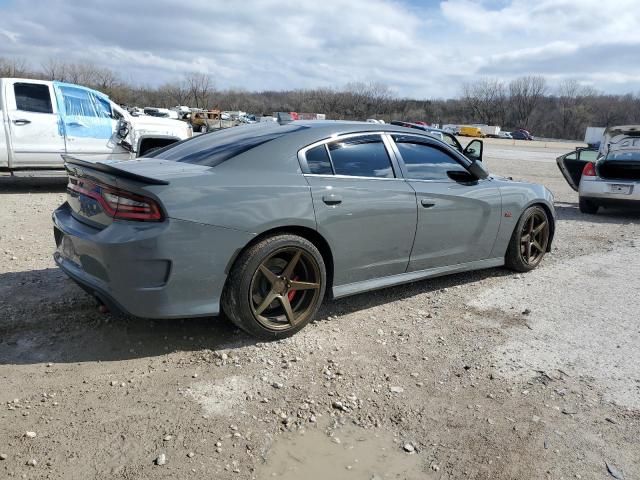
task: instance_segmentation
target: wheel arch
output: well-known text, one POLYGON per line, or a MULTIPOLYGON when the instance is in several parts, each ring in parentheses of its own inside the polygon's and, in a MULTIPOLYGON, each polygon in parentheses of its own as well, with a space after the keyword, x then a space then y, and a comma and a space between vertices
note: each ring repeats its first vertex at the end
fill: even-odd
POLYGON ((326 291, 330 293, 333 282, 334 270, 333 254, 328 242, 318 231, 308 227, 295 225, 281 226, 270 229, 260 233, 253 238, 245 245, 237 250, 228 263, 225 272, 227 276, 242 253, 257 243, 268 237, 280 234, 292 234, 304 238, 314 244, 319 251, 325 264, 327 280, 327 286, 326 291))

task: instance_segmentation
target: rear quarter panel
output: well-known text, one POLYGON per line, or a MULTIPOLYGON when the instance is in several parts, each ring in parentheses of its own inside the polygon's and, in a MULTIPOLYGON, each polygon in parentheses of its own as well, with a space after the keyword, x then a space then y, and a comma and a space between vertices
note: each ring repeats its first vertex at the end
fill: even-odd
POLYGON ((303 176, 295 154, 283 156, 282 150, 268 144, 263 148, 257 148, 226 161, 197 176, 171 179, 170 186, 149 187, 161 200, 170 217, 234 229, 256 234, 281 226, 301 226, 316 229, 316 223, 310 188, 303 176))

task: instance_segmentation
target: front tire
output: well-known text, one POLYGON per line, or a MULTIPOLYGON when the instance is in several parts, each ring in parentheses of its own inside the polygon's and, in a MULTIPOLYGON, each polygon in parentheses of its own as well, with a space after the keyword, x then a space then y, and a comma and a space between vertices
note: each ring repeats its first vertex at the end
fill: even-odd
POLYGON ((588 198, 579 197, 579 209, 581 213, 590 214, 595 214, 598 212, 599 206, 591 200, 587 199, 588 198))
POLYGON ((520 218, 512 235, 505 257, 505 265, 511 269, 520 272, 526 272, 532 270, 537 267, 546 253, 549 244, 551 228, 550 219, 545 209, 540 206, 531 206, 524 211, 520 218))
POLYGON ((244 251, 236 261, 230 273, 221 299, 223 311, 235 325, 256 337, 269 340, 289 337, 300 330, 312 320, 320 306, 326 289, 326 268, 321 254, 311 242, 299 236, 288 234, 278 234, 264 239, 244 251))

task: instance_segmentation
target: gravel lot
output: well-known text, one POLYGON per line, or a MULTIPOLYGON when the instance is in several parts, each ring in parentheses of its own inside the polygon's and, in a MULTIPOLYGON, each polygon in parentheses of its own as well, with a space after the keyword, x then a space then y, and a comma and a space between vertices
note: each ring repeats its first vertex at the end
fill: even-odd
POLYGON ((562 179, 553 159, 566 149, 486 144, 486 164, 496 173, 543 183, 554 191, 559 220, 554 249, 538 270, 521 276, 502 269, 456 275, 325 303, 318 320, 288 341, 258 343, 220 319, 169 321, 116 320, 97 311, 95 303, 54 267, 50 212, 64 200, 64 181, 0 181, 0 478, 197 478, 494 479, 640 478, 640 325, 638 321, 640 266, 638 260, 639 214, 610 210, 593 217, 577 212, 577 196, 562 179))

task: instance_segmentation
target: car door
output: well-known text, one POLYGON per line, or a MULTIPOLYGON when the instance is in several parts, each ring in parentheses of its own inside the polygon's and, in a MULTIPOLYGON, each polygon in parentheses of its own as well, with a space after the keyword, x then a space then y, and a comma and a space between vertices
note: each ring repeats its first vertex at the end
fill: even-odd
POLYGON ((5 97, 7 101, 7 107, 11 158, 11 166, 15 168, 44 167, 62 167, 63 163, 62 156, 65 152, 64 138, 51 85, 47 82, 10 80, 5 81, 5 97))
POLYGON ((494 245, 501 219, 501 197, 499 189, 491 178, 479 180, 472 176, 465 167, 469 165, 469 160, 443 145, 425 137, 400 134, 392 134, 393 146, 408 183, 416 190, 418 210, 418 221, 414 245, 410 257, 409 271, 417 271, 446 266, 466 263, 489 258, 494 245))
POLYGON ((333 279, 335 287, 406 272, 416 227, 416 203, 415 192, 398 173, 398 167, 392 159, 380 133, 350 135, 311 146, 301 151, 300 158, 305 176, 310 186, 319 231, 331 245, 334 266, 333 279))
POLYGON ((92 90, 77 85, 54 82, 54 87, 61 113, 62 122, 64 127, 66 149, 68 154, 95 155, 107 155, 121 150, 113 137, 117 122, 113 115, 108 97, 104 96, 92 90))
POLYGON ((556 160, 557 164, 562 174, 567 182, 573 190, 578 191, 583 169, 587 163, 597 161, 598 151, 599 150, 587 148, 580 148, 560 156, 556 160))

